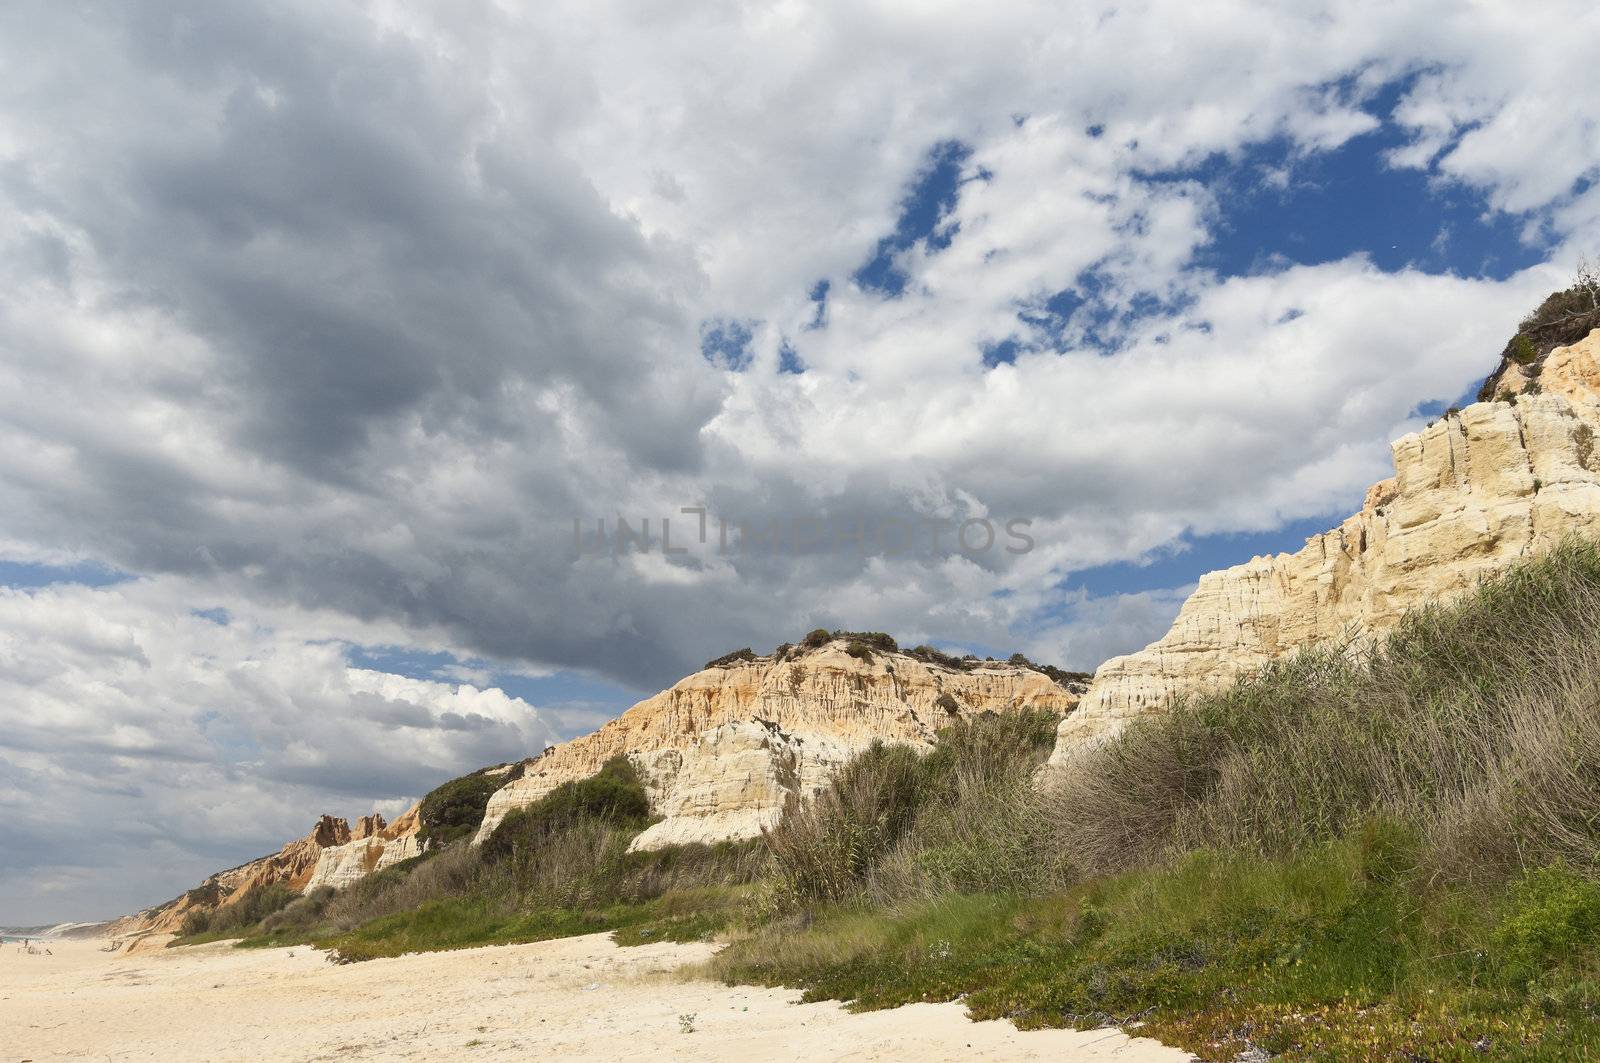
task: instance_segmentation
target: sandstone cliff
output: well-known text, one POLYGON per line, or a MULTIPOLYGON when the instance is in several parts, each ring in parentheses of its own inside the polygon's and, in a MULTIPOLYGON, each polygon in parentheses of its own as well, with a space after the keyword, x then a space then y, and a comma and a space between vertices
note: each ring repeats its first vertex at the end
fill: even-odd
POLYGON ((419 806, 414 806, 392 824, 386 824, 381 815, 363 816, 347 842, 322 848, 302 890, 307 893, 320 887, 342 888, 365 876, 422 853, 423 849, 418 833, 420 826, 419 806))
POLYGON ((553 748, 527 764, 521 777, 492 794, 476 839, 481 843, 509 811, 529 805, 562 783, 589 777, 614 756, 629 756, 647 787, 653 811, 664 818, 635 840, 635 848, 750 838, 775 822, 789 796, 816 791, 850 757, 876 740, 922 745, 950 718, 989 711, 1005 712, 1031 706, 1066 713, 1079 699, 1070 678, 1059 682, 1033 667, 1005 662, 956 662, 881 650, 864 652, 844 638, 816 646, 792 648, 766 657, 732 655, 636 705, 595 732, 553 748))
POLYGON ((1104 662, 1078 708, 1060 727, 1052 765, 1064 765, 1079 751, 1116 734, 1133 718, 1158 709, 1172 696, 1222 684, 1277 657, 1309 644, 1390 629, 1407 609, 1470 589, 1482 576, 1553 544, 1567 534, 1600 532, 1600 458, 1595 445, 1600 422, 1600 329, 1541 358, 1538 373, 1498 370, 1489 392, 1504 400, 1475 403, 1391 444, 1396 475, 1371 487, 1361 510, 1296 553, 1265 557, 1203 576, 1167 634, 1141 651, 1104 662))
POLYGON ((177 933, 188 915, 195 911, 214 911, 236 902, 254 887, 280 884, 297 891, 306 889, 325 850, 351 843, 352 833, 346 819, 323 815, 306 836, 291 842, 278 851, 234 868, 213 874, 198 886, 169 902, 114 922, 107 927, 106 935, 113 938, 134 935, 177 933))

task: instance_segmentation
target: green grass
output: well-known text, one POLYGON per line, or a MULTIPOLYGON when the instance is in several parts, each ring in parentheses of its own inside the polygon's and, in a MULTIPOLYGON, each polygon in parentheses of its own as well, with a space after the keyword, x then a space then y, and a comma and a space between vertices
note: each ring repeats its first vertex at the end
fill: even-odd
POLYGON ((1536 872, 1511 889, 1428 888, 1409 865, 1407 832, 1388 827, 1286 859, 1194 852, 1170 867, 1109 877, 1049 897, 961 896, 937 899, 897 912, 851 905, 823 909, 809 926, 774 924, 738 940, 711 963, 713 972, 729 981, 800 987, 808 1000, 841 999, 859 1010, 964 998, 974 1018, 1008 1018, 1023 1028, 1143 1023, 1143 1030, 1209 1059, 1227 1060, 1251 1046, 1296 1058, 1550 1059, 1600 1051, 1595 1015, 1600 937, 1594 926, 1596 886, 1567 870, 1536 872))
POLYGON ((419 908, 374 920, 352 931, 312 942, 318 947, 329 949, 340 962, 351 962, 414 953, 529 942, 594 933, 612 929, 642 917, 627 905, 607 912, 549 909, 523 913, 505 912, 483 899, 464 897, 430 902, 419 908))
POLYGON ((1163 859, 1172 852, 1213 847, 1275 854, 1342 836, 1372 816, 1412 823, 1424 835, 1420 856, 1439 877, 1494 882, 1557 859, 1595 870, 1600 838, 1600 645, 1600 547, 1573 539, 1537 560, 1519 564, 1455 603, 1416 610, 1390 635, 1360 650, 1318 649, 1287 658, 1223 690, 1185 699, 1163 714, 1138 721, 1113 742, 1079 759, 1059 782, 1054 806, 1039 813, 1056 826, 1052 849, 1070 855, 1076 876, 1113 873, 1163 859))
MULTIPOLYGON (((596 909, 549 907, 530 910, 509 909, 480 897, 456 897, 430 902, 418 908, 373 920, 343 934, 312 939, 316 947, 328 949, 339 962, 352 962, 413 953, 531 942, 611 931, 620 945, 640 945, 663 941, 680 942, 702 940, 723 931, 740 918, 748 893, 744 889, 726 888, 667 895, 649 902, 616 904, 596 909)), ((239 944, 244 947, 286 943, 246 939, 239 944)))
POLYGON ((250 927, 232 927, 220 930, 211 930, 190 934, 179 934, 167 943, 166 947, 170 948, 211 943, 218 941, 237 939, 241 938, 250 932, 250 927))
POLYGON ((1595 543, 1573 540, 1488 582, 1456 603, 1417 610, 1392 635, 1365 645, 1303 652, 1216 692, 1186 699, 1079 760, 1044 793, 1016 782, 1029 757, 983 757, 986 769, 934 774, 935 763, 970 760, 986 733, 958 733, 919 770, 872 753, 778 831, 778 869, 826 869, 827 888, 781 890, 789 914, 737 940, 711 968, 728 980, 792 986, 863 1009, 962 998, 976 1018, 1006 1018, 1022 1026, 1133 1025, 1209 1059, 1227 1060, 1252 1047, 1291 1059, 1558 1059, 1600 1056, 1600 560, 1595 543))

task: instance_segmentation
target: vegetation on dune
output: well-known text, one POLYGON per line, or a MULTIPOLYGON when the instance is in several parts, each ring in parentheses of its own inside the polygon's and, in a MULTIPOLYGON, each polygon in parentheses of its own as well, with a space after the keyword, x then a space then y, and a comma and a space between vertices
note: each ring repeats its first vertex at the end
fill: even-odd
MULTIPOLYGON (((1383 641, 1304 653, 1134 725, 1043 791, 1027 785, 1033 758, 1018 754, 967 786, 918 787, 924 769, 871 753, 775 833, 776 866, 787 876, 788 913, 740 938, 713 963, 725 979, 796 986, 864 1008, 963 997, 976 1017, 1007 1017, 1024 1026, 1130 1024, 1218 1061, 1252 1048, 1294 1059, 1576 1058, 1600 1049, 1600 676, 1600 549, 1574 540, 1489 582, 1460 603, 1418 611, 1383 641)), ((950 732, 934 756, 960 762, 995 732, 950 732)))
POLYGON ((1419 610, 1380 641, 1304 652, 1216 692, 1181 700, 1037 786, 1038 771, 1053 743, 1055 716, 1035 711, 952 719, 930 752, 875 744, 811 799, 793 804, 763 840, 630 854, 627 846, 650 819, 642 784, 624 759, 588 780, 557 789, 506 823, 480 852, 461 843, 369 877, 338 894, 323 890, 265 913, 247 944, 311 940, 347 959, 610 930, 625 944, 721 935, 732 942, 710 965, 727 980, 791 986, 862 1009, 961 998, 976 1017, 1006 1017, 1022 1026, 1127 1024, 1216 1061, 1257 1050, 1287 1059, 1554 1059, 1600 1054, 1600 617, 1600 547, 1576 539, 1504 573, 1456 603, 1419 610))
POLYGON ((1138 724, 1070 775, 1054 797, 1062 847, 1072 852, 1080 874, 1114 872, 1159 859, 1171 852, 1213 847, 1272 854, 1343 835, 1373 815, 1414 824, 1422 834, 1420 856, 1432 874, 1449 879, 1499 881, 1523 868, 1566 858, 1574 867, 1594 868, 1600 811, 1600 619, 1600 547, 1571 540, 1543 558, 1516 566, 1455 605, 1416 610, 1389 637, 1363 649, 1348 647, 1303 652, 1219 693, 1184 700, 1165 715, 1138 724))
MULTIPOLYGON (((723 667, 727 667, 737 663, 752 661, 759 659, 751 647, 745 647, 709 661, 703 666, 706 670, 723 667)), ((781 652, 777 655, 781 656, 781 652)))
POLYGON ((627 758, 619 756, 609 761, 594 775, 586 779, 561 784, 534 804, 512 811, 503 818, 482 846, 485 859, 495 862, 514 857, 521 852, 547 849, 562 834, 582 822, 590 822, 636 833, 651 822, 648 798, 633 766, 627 758))
MULTIPOLYGON (((960 657, 945 653, 925 644, 903 651, 892 636, 882 632, 860 632, 819 628, 808 633, 798 644, 783 643, 776 647, 769 658, 776 662, 782 662, 836 642, 843 642, 844 652, 870 665, 881 654, 901 653, 929 664, 958 671, 969 672, 983 665, 997 663, 994 658, 981 658, 971 655, 960 657)), ((1089 673, 1068 671, 1055 666, 1036 663, 1021 653, 1013 653, 1005 663, 1033 670, 1045 675, 1068 690, 1081 691, 1093 676, 1089 673)), ((763 658, 746 646, 706 662, 704 669, 724 668, 763 658)))
MULTIPOLYGON (((253 887, 228 904, 213 908, 207 907, 196 908, 186 913, 179 931, 181 943, 194 943, 239 937, 272 914, 294 901, 298 894, 282 884, 274 883, 253 887)), ((213 895, 209 903, 215 903, 217 898, 213 895)))
POLYGON ((924 756, 908 747, 874 744, 856 758, 816 798, 792 808, 767 838, 781 892, 796 906, 869 894, 884 900, 956 890, 1014 887, 1036 879, 1038 861, 1051 862, 1032 831, 1013 815, 1025 806, 1033 772, 1050 752, 1058 718, 1049 712, 1024 711, 1010 714, 987 713, 953 723, 941 732, 933 752, 924 756))
POLYGON ((1008 1018, 1024 1028, 1142 1023, 1140 1031, 1192 1050, 1206 1060, 1231 1060, 1251 1048, 1292 1059, 1544 1059, 1577 1057, 1600 1048, 1595 1022, 1594 938, 1586 928, 1597 889, 1591 881, 1559 866, 1522 876, 1508 890, 1432 884, 1415 869, 1409 830, 1376 822, 1353 837, 1275 859, 1203 850, 1153 868, 1091 880, 1052 894, 953 894, 895 907, 836 905, 813 912, 803 932, 780 924, 739 939, 712 962, 712 970, 730 981, 804 987, 807 999, 842 999, 858 1010, 963 997, 974 1018, 1008 1018))

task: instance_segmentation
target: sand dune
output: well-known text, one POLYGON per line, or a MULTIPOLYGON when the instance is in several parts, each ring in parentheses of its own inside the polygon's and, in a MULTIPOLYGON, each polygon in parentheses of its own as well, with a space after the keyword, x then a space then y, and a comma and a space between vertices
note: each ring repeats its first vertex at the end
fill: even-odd
POLYGON ((425 1059, 917 1060, 1178 1061, 1185 1053, 1114 1031, 1021 1033, 1005 1023, 971 1023, 957 1004, 915 1006, 855 1016, 832 1004, 797 1005, 795 992, 727 986, 686 976, 680 968, 707 958, 711 946, 666 944, 621 949, 602 934, 560 941, 429 954, 338 967, 311 949, 240 950, 221 944, 119 956, 98 951, 99 942, 52 942, 53 956, 25 956, 10 944, 0 951, 0 1059, 326 1060, 425 1059))

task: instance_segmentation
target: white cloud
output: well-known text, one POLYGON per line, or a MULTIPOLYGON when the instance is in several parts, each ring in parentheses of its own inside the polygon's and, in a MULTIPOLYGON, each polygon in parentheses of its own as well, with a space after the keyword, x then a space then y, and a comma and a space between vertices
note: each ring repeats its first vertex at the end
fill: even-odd
POLYGON ((102 915, 129 901, 126 882, 152 889, 147 904, 212 870, 273 849, 306 831, 320 812, 356 816, 375 809, 393 815, 420 794, 417 788, 548 743, 555 734, 533 707, 500 691, 409 678, 349 667, 339 646, 235 616, 223 625, 179 607, 195 589, 172 580, 144 580, 99 590, 70 584, 25 592, 0 590, 0 845, 9 855, 0 880, 0 913, 49 910, 43 919, 74 914, 48 902, 48 892, 65 892, 60 904, 94 904, 102 915))

